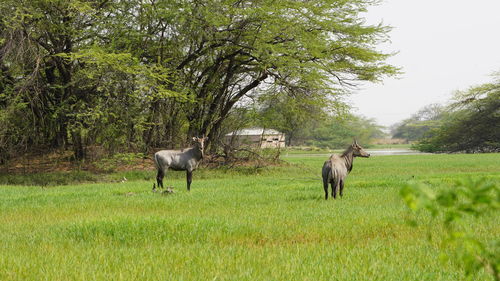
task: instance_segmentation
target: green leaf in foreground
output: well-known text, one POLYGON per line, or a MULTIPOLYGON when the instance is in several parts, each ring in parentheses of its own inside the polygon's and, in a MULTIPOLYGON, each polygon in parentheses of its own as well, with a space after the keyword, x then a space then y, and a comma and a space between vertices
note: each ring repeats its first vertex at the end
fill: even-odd
MULTIPOLYGON (((486 179, 470 180, 457 181, 451 189, 442 189, 434 192, 428 185, 420 183, 410 183, 400 189, 400 194, 407 206, 414 211, 426 210, 430 213, 433 219, 441 222, 447 231, 447 236, 442 239, 443 244, 454 249, 452 256, 463 265, 466 276, 471 279, 476 273, 482 269, 491 274, 495 280, 500 280, 500 240, 488 241, 481 241, 470 225, 459 225, 459 221, 468 216, 480 217, 489 215, 499 209, 500 187, 495 183, 487 182, 486 179)), ((449 258, 443 254, 442 259, 449 258)), ((416 227, 416 221, 412 224, 416 227)))

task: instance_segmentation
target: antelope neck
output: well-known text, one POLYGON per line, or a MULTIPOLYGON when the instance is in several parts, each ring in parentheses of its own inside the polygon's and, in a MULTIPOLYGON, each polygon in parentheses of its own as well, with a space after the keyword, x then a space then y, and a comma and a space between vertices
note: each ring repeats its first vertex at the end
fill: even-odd
POLYGON ((200 157, 201 158, 199 159, 204 158, 204 154, 199 144, 195 144, 197 145, 194 145, 193 149, 196 155, 196 156, 200 157))
POLYGON ((346 165, 346 168, 349 170, 353 169, 352 168, 354 156, 353 155, 353 151, 351 147, 344 151, 344 153, 340 156, 343 158, 346 165))

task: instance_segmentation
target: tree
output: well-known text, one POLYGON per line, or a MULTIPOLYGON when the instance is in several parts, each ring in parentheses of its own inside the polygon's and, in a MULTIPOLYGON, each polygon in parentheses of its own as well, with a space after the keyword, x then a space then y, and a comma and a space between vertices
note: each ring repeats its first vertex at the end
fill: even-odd
MULTIPOLYGON (((73 0, 69 1, 51 0, 17 1, 5 0, 0 5, 0 12, 6 16, 2 18, 0 55, 3 81, 8 81, 8 87, 3 87, 2 96, 6 99, 1 108, 1 116, 10 126, 3 127, 0 133, 6 147, 13 151, 25 151, 29 148, 64 148, 71 144, 76 159, 83 159, 86 155, 86 146, 96 144, 115 146, 126 144, 137 138, 144 129, 145 122, 140 117, 145 110, 145 105, 154 97, 171 93, 163 87, 167 82, 167 70, 153 61, 145 65, 137 55, 126 50, 135 46, 136 41, 125 42, 115 36, 122 35, 126 25, 121 24, 130 16, 129 1, 85 1, 73 0)), ((142 28, 139 23, 135 28, 142 28)))
POLYGON ((416 146, 417 149, 430 152, 485 152, 500 151, 500 117, 499 113, 500 105, 500 75, 496 82, 486 84, 472 88, 464 92, 458 92, 455 97, 455 102, 451 104, 448 109, 448 113, 441 123, 439 127, 435 128, 429 136, 423 138, 416 146))
POLYGON ((311 130, 314 125, 325 120, 330 115, 334 114, 341 115, 339 111, 345 108, 345 104, 330 100, 323 94, 313 94, 309 88, 292 88, 283 93, 274 89, 259 98, 256 103, 255 115, 257 120, 257 125, 261 127, 273 128, 285 133, 287 145, 303 143, 306 139, 311 138, 311 130))
POLYGON ((430 104, 421 109, 410 117, 395 125, 393 127, 391 131, 393 138, 400 138, 405 139, 409 141, 414 141, 418 140, 422 138, 427 134, 434 128, 438 127, 443 116, 444 108, 441 104, 430 104))
POLYGON ((0 105, 2 120, 9 124, 0 130, 0 140, 8 145, 10 151, 26 151, 29 147, 72 148, 77 159, 84 159, 88 145, 106 146, 111 152, 115 149, 179 145, 190 136, 206 134, 213 140, 235 107, 244 107, 250 99, 275 91, 302 100, 333 100, 340 95, 344 87, 355 85, 359 80, 376 81, 385 75, 394 75, 399 70, 383 61, 390 55, 375 50, 376 44, 387 39, 387 26, 366 24, 360 14, 374 1, 370 0, 291 1, 187 0, 90 0, 44 0, 22 1, 5 0, 0 3, 2 18, 0 25, 1 90, 0 105))
POLYGON ((374 45, 384 39, 388 29, 380 25, 376 26, 365 25, 359 15, 372 1, 350 1, 346 3, 339 1, 283 1, 208 1, 191 3, 189 8, 178 9, 178 20, 173 21, 172 30, 182 30, 179 37, 171 37, 166 42, 176 52, 172 64, 186 89, 175 89, 182 92, 186 91, 193 102, 188 106, 189 134, 215 134, 233 107, 245 97, 255 95, 269 87, 288 89, 299 87, 313 89, 309 93, 336 96, 338 85, 352 85, 358 80, 377 81, 383 74, 395 74, 397 69, 381 62, 389 55, 374 51, 374 45))
POLYGON ((374 138, 378 138, 383 134, 382 127, 376 124, 375 120, 349 114, 342 119, 340 118, 333 118, 331 117, 320 123, 319 126, 314 129, 312 133, 312 137, 309 144, 321 147, 338 148, 343 148, 352 143, 353 139, 355 139, 364 146, 369 146, 372 139, 374 138))

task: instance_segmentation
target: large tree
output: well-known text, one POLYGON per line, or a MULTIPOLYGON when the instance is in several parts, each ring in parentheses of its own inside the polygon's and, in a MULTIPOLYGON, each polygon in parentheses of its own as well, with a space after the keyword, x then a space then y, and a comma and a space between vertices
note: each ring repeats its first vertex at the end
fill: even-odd
MULTIPOLYGON (((215 135, 224 120, 234 106, 245 98, 271 89, 285 93, 291 93, 309 98, 316 98, 310 95, 334 96, 339 94, 339 87, 353 85, 360 80, 377 80, 384 74, 394 74, 396 69, 383 63, 387 55, 376 51, 375 45, 386 38, 387 27, 366 25, 359 15, 372 1, 280 1, 181 1, 178 7, 177 19, 172 22, 171 28, 176 31, 173 36, 166 38, 166 44, 171 46, 171 63, 181 81, 176 91, 186 92, 191 102, 187 107, 189 126, 188 135, 197 134, 215 135), (304 88, 308 91, 297 91, 296 88, 304 88)), ((176 8, 171 6, 165 9, 176 8)))
POLYGON ((397 69, 383 62, 389 56, 376 50, 376 44, 387 39, 388 28, 381 25, 367 25, 360 14, 376 1, 370 0, 291 1, 189 0, 41 0, 23 1, 5 0, 0 3, 0 12, 3 16, 0 25, 0 90, 0 119, 8 125, 0 129, 0 140, 14 149, 42 146, 59 147, 71 145, 77 158, 84 158, 86 145, 107 145, 116 149, 125 146, 173 146, 193 135, 207 134, 212 140, 219 132, 224 121, 236 105, 245 106, 249 99, 267 93, 277 92, 295 97, 299 100, 331 100, 342 93, 346 86, 354 86, 359 80, 375 81, 386 75, 396 74, 397 69))

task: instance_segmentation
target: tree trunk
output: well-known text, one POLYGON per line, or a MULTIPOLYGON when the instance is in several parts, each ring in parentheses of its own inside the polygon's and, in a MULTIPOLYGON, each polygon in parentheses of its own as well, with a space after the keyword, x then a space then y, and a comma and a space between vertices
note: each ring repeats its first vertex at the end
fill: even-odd
POLYGON ((80 131, 74 131, 73 133, 72 131, 73 149, 75 160, 81 161, 79 160, 84 160, 86 156, 86 147, 85 145, 83 136, 82 136, 80 131))

